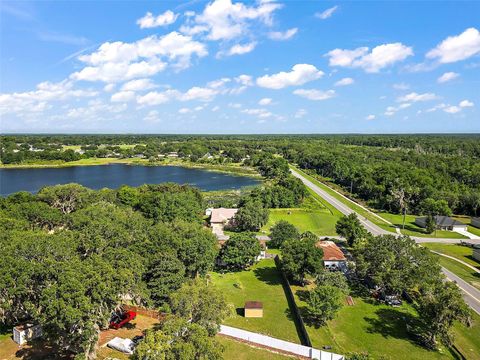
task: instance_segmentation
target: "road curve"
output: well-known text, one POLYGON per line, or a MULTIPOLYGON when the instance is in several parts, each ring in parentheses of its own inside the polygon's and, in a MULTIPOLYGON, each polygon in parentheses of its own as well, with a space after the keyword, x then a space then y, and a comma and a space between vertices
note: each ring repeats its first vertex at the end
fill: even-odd
MULTIPOLYGON (((465 302, 476 312, 480 315, 480 291, 469 284, 453 273, 442 267, 442 271, 446 276, 448 280, 456 282, 457 286, 461 289, 464 295, 465 302)), ((292 175, 298 178, 309 188, 328 202, 343 214, 347 215, 355 211, 339 200, 329 194, 311 181, 306 178, 296 171, 292 169, 291 170, 292 175)), ((358 217, 363 226, 371 233, 376 236, 386 234, 394 235, 397 236, 398 234, 384 230, 377 225, 357 213, 358 217)), ((461 239, 444 239, 430 238, 410 237, 418 243, 430 242, 455 243, 460 243, 461 239)))

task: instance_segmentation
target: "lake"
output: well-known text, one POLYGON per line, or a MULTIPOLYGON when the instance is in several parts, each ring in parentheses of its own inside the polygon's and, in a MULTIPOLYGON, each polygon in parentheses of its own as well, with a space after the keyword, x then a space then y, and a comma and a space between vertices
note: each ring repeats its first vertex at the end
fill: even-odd
POLYGON ((34 193, 44 186, 71 183, 78 183, 92 189, 110 188, 115 189, 122 185, 139 186, 143 184, 156 184, 166 182, 173 182, 181 184, 189 184, 205 191, 235 189, 259 184, 260 180, 249 177, 216 172, 193 168, 187 168, 175 166, 148 166, 117 164, 89 166, 78 166, 58 168, 32 168, 0 169, 0 195, 5 196, 18 191, 26 191, 34 193))

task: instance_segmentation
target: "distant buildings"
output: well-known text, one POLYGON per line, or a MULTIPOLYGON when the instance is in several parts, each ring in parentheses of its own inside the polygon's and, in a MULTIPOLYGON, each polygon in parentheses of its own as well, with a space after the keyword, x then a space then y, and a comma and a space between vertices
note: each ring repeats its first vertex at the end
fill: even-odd
MULTIPOLYGON (((450 217, 446 216, 433 216, 436 226, 436 230, 447 230, 451 231, 462 230, 467 231, 467 225, 450 217)), ((423 228, 426 228, 427 217, 417 217, 415 220, 415 224, 423 228)))

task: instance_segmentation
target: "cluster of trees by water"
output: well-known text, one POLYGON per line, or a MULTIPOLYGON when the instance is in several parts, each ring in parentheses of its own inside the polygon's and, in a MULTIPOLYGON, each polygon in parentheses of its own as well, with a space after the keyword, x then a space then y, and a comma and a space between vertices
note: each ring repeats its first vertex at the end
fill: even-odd
MULTIPOLYGON (((66 161, 83 157, 104 156, 115 147, 115 156, 130 157, 138 154, 157 161, 159 155, 174 152, 191 162, 218 163, 241 163, 247 166, 256 166, 268 177, 271 163, 277 160, 273 157, 280 155, 304 169, 310 169, 320 176, 335 183, 351 194, 377 209, 395 213, 407 212, 417 214, 430 213, 432 201, 446 200, 448 205, 440 215, 457 214, 480 215, 480 137, 476 135, 366 135, 256 136, 187 136, 173 135, 169 136, 73 135, 65 136, 1 136, 1 158, 4 163, 17 163, 31 159, 45 159, 58 158, 66 161), (83 145, 86 150, 82 156, 70 150, 63 151, 60 145, 83 145), (137 145, 127 149, 117 149, 119 144, 137 145), (38 152, 29 150, 32 146, 46 150, 38 152)), ((277 189, 273 188, 270 196, 272 208, 279 202, 276 198, 277 189)))
POLYGON ((264 186, 245 192, 239 200, 239 207, 233 231, 237 232, 220 252, 215 235, 205 225, 204 211, 208 204, 199 190, 190 186, 170 183, 94 191, 75 183, 42 188, 37 194, 19 192, 0 199, 0 247, 3 255, 0 259, 0 321, 2 325, 12 326, 26 320, 34 320, 42 325, 46 339, 60 355, 75 354, 79 359, 94 355, 100 330, 107 327, 111 312, 127 299, 143 306, 158 308, 172 315, 159 328, 150 332, 135 354, 138 359, 153 351, 168 359, 183 358, 192 360, 200 358, 221 359, 221 346, 213 339, 221 321, 232 312, 224 298, 206 278, 207 273, 217 267, 223 271, 234 271, 246 268, 255 262, 261 247, 251 231, 258 231, 268 220, 268 209, 272 200, 263 196, 280 187, 276 199, 280 199, 276 205, 299 205, 305 193, 303 186, 290 176, 286 160, 269 158, 258 162, 259 168, 269 162, 268 172, 261 170, 268 178, 264 186))

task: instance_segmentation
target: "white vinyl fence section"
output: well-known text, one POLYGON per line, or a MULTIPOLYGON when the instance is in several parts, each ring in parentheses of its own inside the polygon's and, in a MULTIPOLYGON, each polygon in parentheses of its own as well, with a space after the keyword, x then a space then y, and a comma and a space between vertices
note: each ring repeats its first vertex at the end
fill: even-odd
POLYGON ((263 346, 312 359, 323 360, 344 360, 344 356, 316 349, 282 340, 274 338, 264 335, 240 329, 223 325, 221 325, 220 334, 232 337, 263 346))

